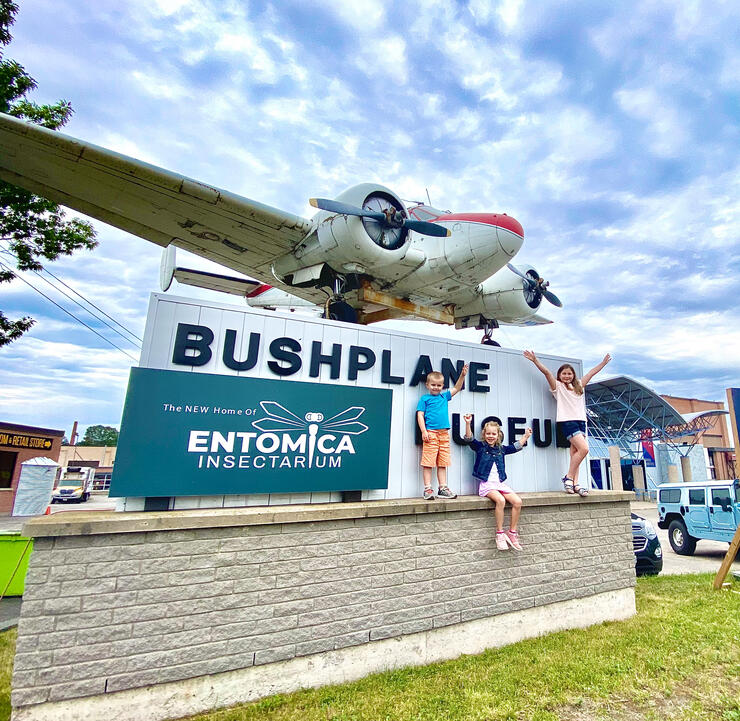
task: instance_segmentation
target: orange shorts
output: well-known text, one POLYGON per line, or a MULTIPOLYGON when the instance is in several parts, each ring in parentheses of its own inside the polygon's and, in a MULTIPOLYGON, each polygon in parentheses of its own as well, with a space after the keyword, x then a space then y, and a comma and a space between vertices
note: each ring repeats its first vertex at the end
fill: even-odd
POLYGON ((428 430, 430 440, 423 442, 422 456, 420 465, 423 467, 449 467, 451 463, 450 450, 449 429, 428 430))

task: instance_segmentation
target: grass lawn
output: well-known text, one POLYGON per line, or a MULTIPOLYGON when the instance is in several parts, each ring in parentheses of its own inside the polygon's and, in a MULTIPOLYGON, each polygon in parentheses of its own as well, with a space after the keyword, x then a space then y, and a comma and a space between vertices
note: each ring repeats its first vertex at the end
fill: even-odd
MULTIPOLYGON (((429 666, 377 674, 354 683, 270 697, 254 703, 194 717, 190 721, 256 721, 277 720, 324 721, 458 721, 660 721, 740 721, 740 593, 712 591, 710 574, 643 578, 637 584, 638 616, 625 622, 607 623, 584 630, 563 632, 475 655, 429 666)), ((0 721, 9 719, 9 674, 15 631, 0 634, 0 721)))

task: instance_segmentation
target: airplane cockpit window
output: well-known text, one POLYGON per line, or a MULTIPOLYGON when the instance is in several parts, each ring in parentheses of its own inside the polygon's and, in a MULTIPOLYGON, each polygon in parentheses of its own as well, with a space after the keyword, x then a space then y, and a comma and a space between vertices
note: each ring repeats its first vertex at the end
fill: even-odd
POLYGON ((445 213, 429 206, 418 206, 410 209, 409 212, 412 215, 418 220, 430 221, 436 219, 445 213))

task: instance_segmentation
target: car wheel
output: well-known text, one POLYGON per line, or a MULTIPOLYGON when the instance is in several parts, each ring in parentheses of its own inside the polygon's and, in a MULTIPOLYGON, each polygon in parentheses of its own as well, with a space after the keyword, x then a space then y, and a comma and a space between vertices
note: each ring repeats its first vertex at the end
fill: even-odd
POLYGON ((668 530, 669 542, 674 552, 680 555, 693 555, 696 547, 696 539, 689 535, 683 520, 676 519, 671 522, 668 530))

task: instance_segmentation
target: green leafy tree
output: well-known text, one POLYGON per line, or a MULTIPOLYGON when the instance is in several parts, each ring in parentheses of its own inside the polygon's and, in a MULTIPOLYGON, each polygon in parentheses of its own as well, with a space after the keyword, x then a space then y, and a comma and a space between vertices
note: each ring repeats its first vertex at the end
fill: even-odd
MULTIPOLYGON (((0 180, 0 238, 18 270, 41 270, 43 260, 52 261, 63 255, 70 255, 78 249, 96 247, 95 232, 90 223, 76 219, 67 219, 59 205, 0 180)), ((0 0, 0 111, 51 129, 56 129, 64 125, 72 115, 70 102, 62 100, 52 105, 39 105, 27 99, 27 95, 38 85, 19 63, 5 58, 2 48, 8 45, 12 37, 9 31, 19 7, 11 0, 0 0)), ((0 310, 0 347, 17 339, 31 327, 35 321, 29 317, 11 320, 0 310)), ((0 267, 0 283, 8 282, 16 276, 6 265, 0 267)))
POLYGON ((117 446, 119 431, 113 427, 100 425, 92 425, 87 427, 82 440, 76 445, 81 446, 117 446))

